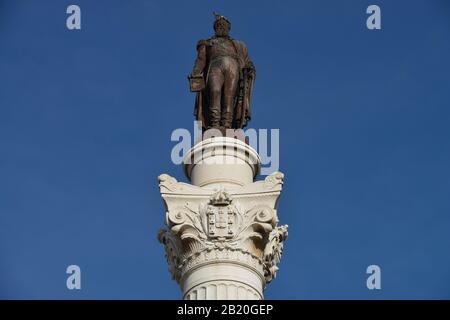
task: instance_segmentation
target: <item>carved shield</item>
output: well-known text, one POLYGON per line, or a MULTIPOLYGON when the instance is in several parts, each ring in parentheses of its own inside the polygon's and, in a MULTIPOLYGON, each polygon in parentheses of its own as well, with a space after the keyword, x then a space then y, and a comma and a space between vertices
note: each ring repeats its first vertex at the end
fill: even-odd
POLYGON ((236 210, 233 205, 223 206, 219 206, 209 205, 207 208, 207 214, 208 236, 213 239, 220 238, 230 238, 234 237, 236 230, 236 210))

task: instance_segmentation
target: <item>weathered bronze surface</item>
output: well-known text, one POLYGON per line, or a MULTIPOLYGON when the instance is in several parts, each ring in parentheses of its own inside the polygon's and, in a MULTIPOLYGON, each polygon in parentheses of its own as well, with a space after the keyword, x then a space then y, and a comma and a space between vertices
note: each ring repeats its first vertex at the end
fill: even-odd
POLYGON ((228 129, 237 129, 245 127, 251 118, 250 100, 256 73, 255 67, 249 57, 245 43, 231 38, 229 34, 231 27, 230 21, 223 16, 214 13, 215 17, 214 27, 215 35, 208 39, 199 41, 197 45, 198 55, 192 73, 188 76, 191 91, 197 92, 196 97, 194 114, 197 120, 202 122, 203 129, 216 128, 221 130, 228 129))

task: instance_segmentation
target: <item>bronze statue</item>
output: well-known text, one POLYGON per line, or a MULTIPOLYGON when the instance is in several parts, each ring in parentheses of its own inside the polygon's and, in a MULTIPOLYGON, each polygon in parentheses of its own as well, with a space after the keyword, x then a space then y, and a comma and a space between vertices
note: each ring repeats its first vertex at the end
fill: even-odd
POLYGON ((197 92, 196 97, 194 114, 197 120, 202 122, 203 131, 214 127, 221 130, 231 129, 239 129, 246 126, 251 117, 250 101, 256 73, 255 67, 249 57, 245 43, 231 38, 229 34, 231 27, 230 21, 223 16, 214 13, 215 17, 214 27, 215 35, 207 40, 200 40, 197 45, 198 55, 192 72, 189 76, 190 88, 192 92, 197 92))

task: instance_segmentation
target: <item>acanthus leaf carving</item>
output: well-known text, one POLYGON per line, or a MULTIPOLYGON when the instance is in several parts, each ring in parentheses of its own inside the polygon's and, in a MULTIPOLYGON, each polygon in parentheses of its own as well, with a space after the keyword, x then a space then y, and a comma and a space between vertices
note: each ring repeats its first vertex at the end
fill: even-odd
POLYGON ((181 276, 180 264, 181 250, 181 244, 179 239, 171 232, 167 229, 160 229, 158 233, 158 238, 159 242, 163 244, 165 248, 166 257, 169 268, 170 273, 172 274, 172 278, 178 282, 181 276))
POLYGON ((263 260, 265 268, 265 275, 267 283, 268 283, 275 277, 278 270, 278 264, 280 263, 283 250, 283 242, 287 239, 288 233, 288 228, 287 224, 282 226, 279 226, 271 231, 268 237, 268 240, 264 250, 263 260))

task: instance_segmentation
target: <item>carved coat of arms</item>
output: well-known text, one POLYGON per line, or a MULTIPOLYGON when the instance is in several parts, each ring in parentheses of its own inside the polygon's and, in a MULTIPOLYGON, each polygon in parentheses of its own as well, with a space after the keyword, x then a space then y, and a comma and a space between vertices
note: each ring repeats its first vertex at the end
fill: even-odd
POLYGON ((232 200, 228 194, 224 190, 220 190, 212 196, 206 210, 208 236, 212 239, 228 239, 234 237, 236 233, 237 223, 237 211, 235 207, 232 203, 232 200))

